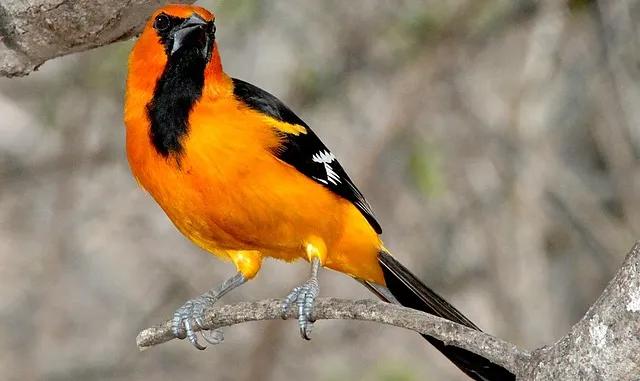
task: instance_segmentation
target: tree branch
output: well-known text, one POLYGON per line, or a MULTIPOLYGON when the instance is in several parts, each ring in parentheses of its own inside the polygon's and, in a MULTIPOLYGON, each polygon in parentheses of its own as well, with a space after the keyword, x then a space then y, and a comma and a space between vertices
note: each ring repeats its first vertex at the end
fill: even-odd
MULTIPOLYGON (((569 333, 554 344, 537 349, 530 353, 498 338, 422 312, 399 306, 370 300, 352 301, 331 298, 318 300, 314 314, 316 319, 341 319, 377 322, 411 330, 439 339, 450 345, 468 350, 508 369, 521 380, 537 380, 560 379, 564 380, 603 379, 627 380, 633 375, 640 374, 640 243, 636 243, 618 272, 595 303, 569 333)), ((214 329, 252 321, 280 319, 281 300, 270 299, 256 302, 247 302, 217 307, 206 312, 205 328, 214 329)), ((137 345, 141 350, 172 340, 171 322, 167 321, 159 325, 144 330, 137 336, 137 345)), ((292 310, 287 317, 296 318, 296 312, 292 310)))
MULTIPOLYGON (((518 364, 529 357, 528 353, 519 349, 514 345, 489 335, 429 314, 400 306, 372 300, 364 300, 354 301, 331 298, 319 298, 315 304, 314 315, 316 320, 331 319, 358 320, 382 323, 411 330, 434 337, 450 345, 466 349, 482 356, 508 369, 519 368, 518 364)), ((208 310, 205 319, 205 329, 215 329, 252 321, 281 319, 281 311, 282 299, 268 299, 260 301, 225 305, 208 310)), ((171 320, 144 330, 137 336, 137 346, 142 350, 174 339, 171 329, 171 320)), ((297 318, 297 311, 293 311, 288 314, 288 318, 297 318)))
MULTIPOLYGON (((37 68, 48 59, 105 45, 110 43, 127 39, 137 34, 152 11, 162 5, 171 2, 166 0, 53 0, 26 1, 18 0, 6 0, 0 3, 0 76, 17 76, 26 75, 37 68)), ((193 0, 171 1, 172 2, 193 3, 193 0)))

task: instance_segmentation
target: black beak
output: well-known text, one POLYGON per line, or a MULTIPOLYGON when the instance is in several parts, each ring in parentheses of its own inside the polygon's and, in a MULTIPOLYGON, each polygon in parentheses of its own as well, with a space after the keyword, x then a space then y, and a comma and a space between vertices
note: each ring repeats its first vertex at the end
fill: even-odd
POLYGON ((196 14, 194 14, 173 30, 172 34, 173 42, 170 54, 172 55, 184 47, 195 47, 201 49, 204 56, 208 55, 210 40, 208 23, 196 14))

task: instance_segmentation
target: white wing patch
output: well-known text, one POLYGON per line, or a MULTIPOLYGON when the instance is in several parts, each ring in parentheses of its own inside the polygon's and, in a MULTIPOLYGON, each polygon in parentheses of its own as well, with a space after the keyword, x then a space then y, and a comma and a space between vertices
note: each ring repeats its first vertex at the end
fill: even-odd
POLYGON ((326 172, 327 178, 326 180, 315 177, 314 178, 324 184, 328 184, 328 182, 334 185, 336 185, 342 182, 339 176, 334 170, 331 166, 332 162, 336 161, 335 157, 329 150, 325 150, 317 153, 312 156, 312 161, 318 163, 323 164, 326 172))

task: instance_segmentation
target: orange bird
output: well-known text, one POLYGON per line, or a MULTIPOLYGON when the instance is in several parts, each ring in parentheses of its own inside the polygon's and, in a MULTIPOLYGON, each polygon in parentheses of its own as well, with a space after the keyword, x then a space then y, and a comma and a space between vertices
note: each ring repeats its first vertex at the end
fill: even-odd
MULTIPOLYGON (((304 121, 273 95, 244 81, 230 77, 223 70, 215 35, 214 15, 200 6, 170 5, 160 9, 153 14, 130 55, 125 107, 127 157, 134 177, 154 198, 182 234, 208 252, 235 265, 237 273, 217 287, 187 302, 174 313, 173 331, 177 338, 187 338, 197 348, 202 349, 194 328, 201 328, 203 312, 226 293, 255 277, 265 256, 290 262, 302 258, 311 263, 311 278, 295 289, 283 300, 283 314, 294 304, 298 310, 301 336, 309 338, 313 305, 319 290, 317 275, 320 267, 326 267, 355 278, 384 300, 424 311, 476 329, 475 325, 416 278, 385 249, 379 236, 381 229, 369 204, 330 151, 304 121)), ((431 337, 425 338, 473 379, 481 380, 513 379, 513 374, 481 357, 431 337)), ((214 343, 221 341, 220 332, 204 333, 205 340, 214 343)))

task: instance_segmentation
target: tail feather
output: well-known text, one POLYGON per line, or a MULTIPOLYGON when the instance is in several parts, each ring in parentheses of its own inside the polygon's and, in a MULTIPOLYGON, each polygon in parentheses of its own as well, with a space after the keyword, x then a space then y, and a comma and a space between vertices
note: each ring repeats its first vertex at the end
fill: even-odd
MULTIPOLYGON (((425 285, 404 266, 386 251, 381 251, 378 256, 378 261, 382 268, 388 292, 376 285, 365 282, 366 286, 379 297, 385 301, 398 303, 406 307, 422 311, 460 324, 479 331, 481 330, 454 307, 425 285)), ((447 345, 442 341, 430 336, 421 335, 466 374, 471 378, 478 381, 515 380, 515 375, 504 368, 479 355, 458 347, 447 345)))

